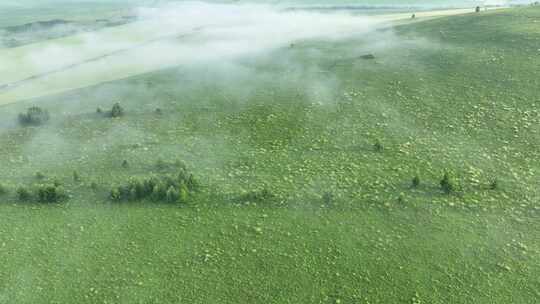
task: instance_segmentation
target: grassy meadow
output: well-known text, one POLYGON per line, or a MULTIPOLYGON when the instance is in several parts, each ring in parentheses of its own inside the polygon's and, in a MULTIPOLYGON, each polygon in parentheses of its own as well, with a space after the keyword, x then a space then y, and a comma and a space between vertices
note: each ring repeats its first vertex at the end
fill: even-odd
POLYGON ((540 299, 540 100, 540 7, 526 7, 447 17, 397 26, 346 39, 298 41, 289 46, 228 61, 196 62, 58 94, 0 106, 0 189, 0 241, 0 303, 495 303, 538 303, 540 299), (201 184, 185 203, 173 204, 150 200, 114 202, 109 197, 112 188, 133 179, 176 174, 175 161, 180 160, 201 184), (55 204, 19 201, 16 189, 55 181, 65 189, 67 199, 55 204), (34 104, 50 111, 50 120, 42 126, 19 126, 16 116, 34 104), (122 117, 112 118, 95 110, 108 111, 118 101, 126 112, 122 117), (441 190, 440 181, 446 171, 455 187, 448 194, 441 190), (420 179, 417 187, 412 185, 415 175, 420 179))

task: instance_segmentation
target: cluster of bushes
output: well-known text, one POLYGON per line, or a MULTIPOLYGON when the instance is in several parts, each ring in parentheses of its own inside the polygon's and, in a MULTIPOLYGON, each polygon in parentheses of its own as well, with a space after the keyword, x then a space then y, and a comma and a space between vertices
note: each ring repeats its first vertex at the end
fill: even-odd
POLYGON ((110 112, 110 116, 114 118, 123 116, 124 114, 124 110, 119 103, 115 103, 112 108, 110 112))
POLYGON ((170 176, 152 177, 145 179, 132 179, 125 185, 112 188, 110 194, 110 199, 117 202, 124 201, 138 201, 148 199, 158 202, 177 203, 186 203, 194 192, 198 191, 199 187, 199 183, 192 174, 188 174, 186 170, 181 170, 177 176, 170 176))
POLYGON ((32 189, 22 186, 18 188, 16 192, 17 198, 20 202, 36 202, 49 204, 54 203, 58 203, 68 198, 62 186, 57 183, 53 184, 44 184, 36 186, 32 189))
MULTIPOLYGON (((451 194, 459 191, 462 189, 458 181, 447 172, 445 172, 439 182, 440 189, 446 194, 450 195, 451 194)), ((496 190, 500 187, 497 179, 493 179, 495 180, 491 180, 487 188, 491 190, 496 190)), ((411 188, 418 188, 421 182, 419 176, 415 175, 411 182, 411 188)))
POLYGON ((36 106, 35 106, 28 108, 26 112, 24 113, 20 113, 18 117, 19 123, 24 126, 28 126, 31 125, 36 126, 41 125, 49 121, 50 117, 49 112, 46 110, 36 106))
MULTIPOLYGON (((115 103, 111 109, 111 110, 107 112, 107 116, 112 117, 114 118, 123 116, 125 112, 124 111, 123 107, 118 103, 115 103)), ((103 112, 103 111, 99 106, 96 110, 97 115, 98 114, 102 114, 103 112)))

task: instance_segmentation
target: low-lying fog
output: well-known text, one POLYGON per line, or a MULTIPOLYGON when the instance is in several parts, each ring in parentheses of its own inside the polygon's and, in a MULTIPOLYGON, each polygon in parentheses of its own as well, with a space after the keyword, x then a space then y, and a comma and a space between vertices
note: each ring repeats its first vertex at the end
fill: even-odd
POLYGON ((137 16, 137 21, 129 24, 54 40, 45 41, 21 47, 0 50, 0 104, 3 96, 16 97, 17 90, 36 95, 42 94, 41 90, 53 91, 82 86, 141 73, 169 66, 197 63, 215 59, 224 60, 289 46, 296 41, 310 39, 338 39, 353 35, 361 35, 377 28, 382 23, 377 18, 363 16, 342 11, 332 13, 300 10, 283 10, 270 5, 248 4, 215 4, 200 2, 184 2, 151 7, 139 7, 132 12, 137 16))

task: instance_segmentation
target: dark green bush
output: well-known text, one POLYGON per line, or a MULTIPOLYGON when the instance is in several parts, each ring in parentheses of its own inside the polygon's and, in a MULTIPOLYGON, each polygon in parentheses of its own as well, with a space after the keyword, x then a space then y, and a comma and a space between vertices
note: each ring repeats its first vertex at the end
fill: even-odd
POLYGON ((22 186, 16 190, 16 192, 18 200, 22 202, 26 202, 32 199, 32 195, 31 193, 26 187, 22 186))
POLYGON ((188 202, 190 193, 189 190, 185 184, 181 184, 179 188, 179 195, 178 202, 181 203, 186 203, 188 202))
POLYGON ((81 178, 78 172, 76 171, 74 171, 73 174, 73 180, 76 182, 80 182, 81 180, 81 178))
POLYGON ((127 160, 123 160, 121 164, 122 167, 124 168, 128 168, 129 166, 129 162, 127 160))
POLYGON ((35 173, 35 175, 36 179, 41 180, 45 179, 46 178, 45 174, 42 174, 44 173, 38 171, 38 172, 35 173))
POLYGON ((119 103, 115 103, 112 108, 110 114, 110 116, 114 118, 123 116, 124 114, 124 110, 120 104, 119 103))
POLYGON ((373 146, 375 151, 378 152, 382 152, 384 148, 380 140, 377 139, 373 146))
POLYGON ((120 187, 113 187, 115 188, 111 189, 110 195, 109 195, 111 200, 116 201, 121 201, 122 199, 121 191, 120 187))
POLYGON ((165 197, 165 201, 169 203, 175 203, 179 201, 180 197, 180 191, 173 186, 170 186, 166 193, 165 197))
POLYGON ((62 186, 62 182, 56 178, 54 178, 53 181, 53 185, 57 187, 61 187, 62 186))
POLYGON ((417 175, 415 176, 414 176, 412 180, 411 185, 414 188, 416 188, 420 186, 420 179, 418 175, 417 175))
POLYGON ((62 187, 61 186, 51 185, 39 185, 36 191, 38 202, 45 203, 55 203, 59 202, 63 200, 67 197, 62 187))
POLYGON ((495 179, 491 181, 489 185, 489 189, 491 190, 495 190, 499 188, 499 184, 497 179, 495 179))
MULTIPOLYGON (((200 187, 200 184, 193 174, 190 174, 186 181, 185 180, 185 184, 190 191, 198 191, 200 187)), ((264 189, 263 192, 270 192, 266 189, 264 189)))
POLYGON ((440 182, 441 189, 442 189, 444 193, 449 194, 456 190, 456 186, 455 182, 450 176, 448 172, 445 172, 440 182))
POLYGON ((167 192, 167 187, 162 182, 158 182, 154 187, 152 191, 151 197, 156 201, 162 201, 166 198, 167 192))
POLYGON ((322 196, 322 200, 324 205, 328 206, 332 204, 334 200, 334 195, 330 192, 325 192, 322 196))
POLYGON ((26 113, 20 113, 18 119, 20 124, 24 126, 32 125, 35 126, 41 125, 47 122, 50 118, 48 111, 43 109, 39 107, 34 106, 27 109, 26 113))

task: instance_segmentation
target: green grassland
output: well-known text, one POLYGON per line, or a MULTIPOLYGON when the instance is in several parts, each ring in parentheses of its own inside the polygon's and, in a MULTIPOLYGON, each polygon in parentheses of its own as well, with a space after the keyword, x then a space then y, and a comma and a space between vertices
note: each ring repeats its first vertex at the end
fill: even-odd
POLYGON ((540 30, 540 8, 520 8, 424 21, 345 40, 296 42, 293 46, 229 62, 217 61, 174 68, 44 98, 11 104, 0 107, 0 182, 6 189, 0 208, 0 303, 538 303, 540 296, 540 148, 540 30), (129 178, 174 173, 174 168, 156 168, 157 161, 173 162, 181 159, 200 181, 202 188, 184 204, 168 204, 149 201, 114 203, 107 198, 112 186, 124 184, 129 178), (36 184, 36 171, 63 184, 70 199, 50 205, 19 202, 14 194, 17 186, 36 184), (33 104, 50 110, 50 123, 39 127, 18 127, 17 114, 33 104), (461 187, 449 195, 442 192, 438 182, 447 170, 461 187), (114 102, 121 102, 126 116, 112 119, 96 113, 96 108, 110 109, 114 102), (265 189, 272 195, 261 198, 248 195, 265 189), (411 179, 418 174, 421 186, 412 189, 411 179), (73 181, 73 171, 78 171, 81 181, 73 181), (493 180, 498 180, 497 189, 489 189, 493 180), (375 59, 361 59, 364 54, 373 54, 375 59), (374 148, 375 142, 382 143, 382 151, 374 148))

